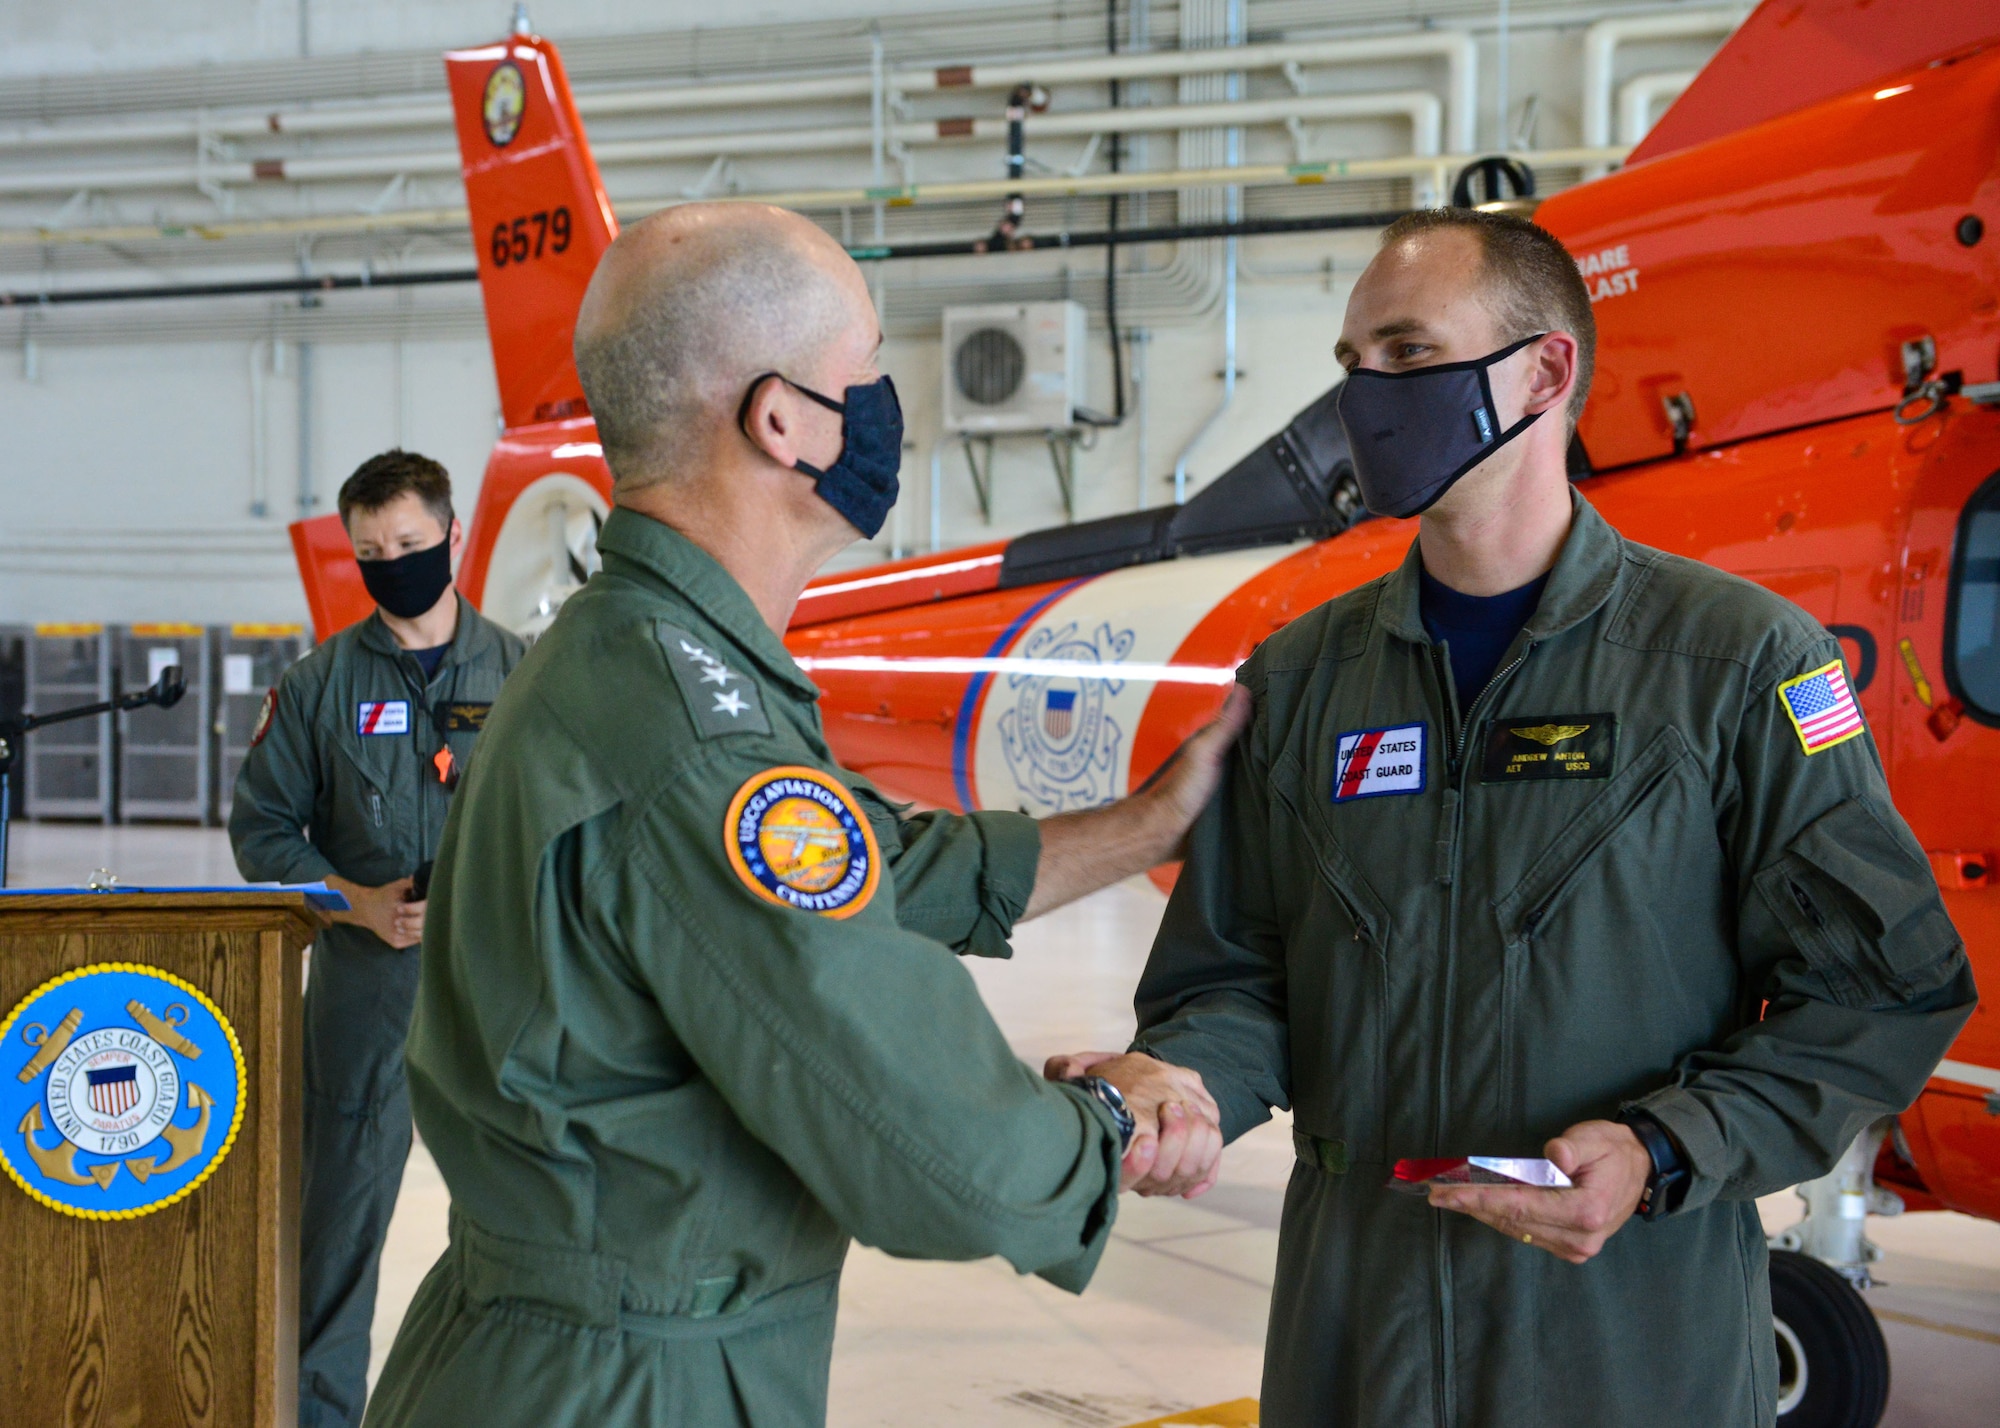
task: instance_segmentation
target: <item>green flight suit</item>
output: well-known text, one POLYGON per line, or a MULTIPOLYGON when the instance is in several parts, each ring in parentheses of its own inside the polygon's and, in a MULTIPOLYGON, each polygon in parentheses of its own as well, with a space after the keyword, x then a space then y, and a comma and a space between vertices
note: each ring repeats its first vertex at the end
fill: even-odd
MULTIPOLYGON (((436 854, 452 795, 432 759, 447 743, 461 771, 470 765, 480 725, 525 646, 461 599, 455 637, 431 678, 375 614, 315 648, 282 677, 236 783, 229 829, 239 869, 248 881, 315 881, 332 873, 369 887, 408 877, 436 854)), ((340 923, 322 931, 314 945, 304 1007, 304 1130, 301 1190, 300 1425, 358 1425, 363 1413, 379 1259, 409 1151, 412 1129, 402 1056, 420 961, 415 949, 391 949, 365 927, 340 923)))
POLYGON ((1419 614, 1420 556, 1271 636, 1240 671, 1256 714, 1233 756, 1224 793, 1200 822, 1137 995, 1141 1048, 1202 1072, 1233 1138, 1290 1104, 1299 1156, 1285 1201, 1261 1403, 1265 1426, 1772 1424, 1776 1393, 1765 1240, 1753 1199, 1826 1172, 1866 1124, 1910 1105, 1976 1000, 1968 963, 1920 848, 1894 808, 1869 734, 1809 754, 1780 702, 1780 685, 1839 659, 1837 642, 1795 606, 1731 575, 1624 540, 1577 494, 1573 527, 1538 605, 1492 681, 1465 712, 1419 614), (1567 1126, 1638 1105, 1653 1113, 1687 1149, 1694 1181, 1676 1214, 1626 1225, 1582 1268, 1383 1186, 1395 1158, 1479 1154, 1532 1156, 1567 1126), (1380 730, 1396 761, 1380 771, 1335 767, 1344 736, 1380 730))
MULTIPOLYGON (((1072 1087, 1051 1085, 1014 1057, 950 946, 997 952, 1031 892, 1039 832, 1018 814, 903 820, 863 782, 839 770, 822 735, 814 689, 737 584, 709 555, 658 521, 618 508, 601 530, 602 569, 566 606, 501 696, 439 855, 408 1057, 416 1120, 453 1194, 452 1239, 406 1316, 370 1409, 371 1428, 447 1425, 816 1425, 823 1421, 838 1277, 851 1235, 900 1256, 960 1259, 992 1255, 1079 1291, 1102 1255, 1115 1209, 1121 1143, 1108 1111, 1072 1087), (739 795, 777 770, 830 798, 848 789, 880 848, 873 892, 829 891, 823 912, 777 902, 732 857, 749 815, 739 795)), ((839 835, 851 876, 864 840, 839 835)))

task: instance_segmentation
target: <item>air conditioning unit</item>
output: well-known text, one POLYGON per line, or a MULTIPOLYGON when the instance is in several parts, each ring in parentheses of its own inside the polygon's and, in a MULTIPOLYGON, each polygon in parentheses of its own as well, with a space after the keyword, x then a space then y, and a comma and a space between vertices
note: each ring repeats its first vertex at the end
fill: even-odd
POLYGON ((1076 410, 1086 404, 1086 316, 1080 303, 1065 301, 950 307, 943 310, 943 425, 946 431, 975 435, 1060 430, 1076 425, 1076 410))

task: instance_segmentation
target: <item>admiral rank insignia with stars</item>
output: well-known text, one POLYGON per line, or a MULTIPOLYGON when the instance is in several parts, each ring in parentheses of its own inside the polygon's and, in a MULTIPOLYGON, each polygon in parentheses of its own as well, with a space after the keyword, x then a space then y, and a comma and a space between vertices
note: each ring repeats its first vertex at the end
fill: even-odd
POLYGON ((669 667, 684 698, 699 737, 704 739, 736 733, 771 733, 755 682, 728 667, 719 655, 688 632, 669 623, 659 622, 655 629, 669 667))
POLYGON ((244 1062, 236 1035, 221 1011, 196 986, 157 968, 129 963, 94 964, 56 977, 29 994, 0 1024, 0 1170, 39 1204, 64 1214, 101 1221, 137 1218, 187 1197, 219 1166, 237 1137, 246 1096, 244 1062))
POLYGON ((1617 717, 1610 713, 1523 716, 1488 722, 1479 781, 1498 785, 1538 780, 1585 780, 1610 778, 1615 761, 1617 717))

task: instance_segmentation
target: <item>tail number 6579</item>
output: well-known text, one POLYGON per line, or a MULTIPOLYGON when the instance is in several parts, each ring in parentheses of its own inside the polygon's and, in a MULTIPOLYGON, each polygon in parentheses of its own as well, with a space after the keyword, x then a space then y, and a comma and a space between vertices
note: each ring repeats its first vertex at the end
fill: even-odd
POLYGON ((566 251, 572 236, 571 215, 567 207, 559 207, 551 211, 544 210, 498 223, 492 228, 489 250, 494 267, 503 267, 542 258, 545 253, 560 254, 566 251))

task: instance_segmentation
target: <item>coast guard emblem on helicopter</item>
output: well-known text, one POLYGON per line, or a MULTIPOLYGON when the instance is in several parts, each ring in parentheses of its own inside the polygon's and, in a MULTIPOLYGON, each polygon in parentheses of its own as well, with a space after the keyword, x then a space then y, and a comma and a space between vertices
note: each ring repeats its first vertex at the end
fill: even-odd
POLYGON ((1083 637, 1076 622, 1064 626, 1039 630, 1014 652, 1014 658, 1036 663, 1036 671, 1007 675, 1004 693, 1009 705, 999 717, 998 730, 1007 765, 1027 805, 1056 812, 1097 806, 1116 797, 1120 744, 1126 733, 1106 709, 1107 701, 1121 692, 1126 681, 1105 671, 1130 655, 1137 636, 1131 629, 1114 632, 1108 622, 1099 625, 1093 637, 1083 637), (1078 667, 1074 675, 1047 665, 1066 663, 1078 667))
POLYGON ((217 1007, 191 984, 155 968, 120 963, 89 966, 56 978, 26 997, 0 1025, 0 1169, 38 1202, 63 1213, 96 1219, 132 1219, 185 1197, 217 1167, 235 1139, 244 1100, 244 1069, 235 1033, 217 1007))

